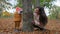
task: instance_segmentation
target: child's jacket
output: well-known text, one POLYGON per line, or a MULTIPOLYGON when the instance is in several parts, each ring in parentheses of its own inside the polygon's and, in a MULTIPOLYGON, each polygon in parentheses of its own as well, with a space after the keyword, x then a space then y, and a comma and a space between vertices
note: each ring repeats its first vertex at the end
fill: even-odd
POLYGON ((14 14, 14 21, 21 21, 22 17, 22 14, 20 14, 16 11, 14 14))

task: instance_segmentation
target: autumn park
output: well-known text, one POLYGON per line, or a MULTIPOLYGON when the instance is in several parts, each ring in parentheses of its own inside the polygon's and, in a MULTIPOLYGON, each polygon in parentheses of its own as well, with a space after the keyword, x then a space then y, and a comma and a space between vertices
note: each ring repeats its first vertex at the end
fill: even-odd
POLYGON ((0 0, 0 34, 60 34, 60 3, 59 5, 60 1, 60 0, 0 0), (36 7, 37 7, 37 8, 36 9, 36 7), (37 13, 37 11, 38 11, 38 12, 37 13), (40 12, 39 13, 39 11, 40 11, 40 12), (36 13, 36 14, 35 15, 35 13, 36 13), (37 20, 38 20, 38 21, 37 22, 37 20), (35 23, 35 21, 36 21, 36 22, 35 23))

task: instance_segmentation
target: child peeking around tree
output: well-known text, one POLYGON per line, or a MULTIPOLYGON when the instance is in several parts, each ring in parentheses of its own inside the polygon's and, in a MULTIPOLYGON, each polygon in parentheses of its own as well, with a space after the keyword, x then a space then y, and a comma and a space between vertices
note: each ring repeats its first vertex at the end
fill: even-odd
POLYGON ((21 21, 22 21, 22 9, 18 7, 16 7, 16 11, 14 13, 14 17, 15 27, 15 31, 20 31, 22 29, 19 29, 21 21))

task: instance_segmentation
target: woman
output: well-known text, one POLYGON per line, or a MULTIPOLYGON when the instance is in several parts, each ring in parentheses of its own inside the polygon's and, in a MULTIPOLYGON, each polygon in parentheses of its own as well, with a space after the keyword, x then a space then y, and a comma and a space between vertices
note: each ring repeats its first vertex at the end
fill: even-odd
POLYGON ((47 16, 46 15, 43 7, 36 7, 34 10, 33 14, 34 16, 33 26, 40 29, 40 30, 44 30, 44 27, 47 23, 47 16))

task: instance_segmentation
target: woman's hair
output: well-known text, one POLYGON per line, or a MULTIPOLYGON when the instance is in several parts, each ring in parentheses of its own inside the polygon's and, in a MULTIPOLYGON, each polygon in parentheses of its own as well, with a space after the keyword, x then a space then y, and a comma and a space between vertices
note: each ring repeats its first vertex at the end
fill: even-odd
POLYGON ((44 26, 47 24, 47 16, 46 15, 43 7, 35 7, 39 9, 39 12, 38 10, 40 17, 39 18, 40 22, 42 22, 44 26))

